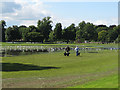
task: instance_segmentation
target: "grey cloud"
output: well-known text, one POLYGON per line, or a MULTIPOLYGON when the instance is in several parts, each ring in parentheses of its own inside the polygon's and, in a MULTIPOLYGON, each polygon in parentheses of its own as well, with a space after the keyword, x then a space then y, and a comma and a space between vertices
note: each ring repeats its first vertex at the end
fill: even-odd
POLYGON ((3 15, 5 13, 12 13, 16 10, 14 9, 20 9, 21 7, 21 5, 14 2, 2 2, 2 11, 3 15))

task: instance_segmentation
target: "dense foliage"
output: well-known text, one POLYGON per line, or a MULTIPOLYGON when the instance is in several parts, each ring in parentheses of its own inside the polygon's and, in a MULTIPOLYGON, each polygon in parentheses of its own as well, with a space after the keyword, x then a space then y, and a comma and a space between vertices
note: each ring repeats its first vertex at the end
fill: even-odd
POLYGON ((56 24, 54 29, 51 27, 53 27, 52 24, 51 17, 46 17, 41 20, 38 20, 37 25, 37 26, 32 25, 28 27, 23 25, 22 26, 18 26, 14 25, 10 27, 6 28, 6 22, 3 20, 0 21, 0 30, 2 34, 1 39, 2 42, 6 42, 5 41, 9 42, 13 42, 17 41, 22 42, 49 42, 64 41, 68 43, 71 42, 86 42, 84 41, 93 42, 109 43, 114 42, 119 43, 120 41, 120 25, 116 26, 117 25, 110 25, 109 27, 105 25, 95 25, 92 23, 83 21, 78 24, 78 26, 74 26, 76 25, 73 23, 69 26, 62 29, 62 25, 63 24, 59 23, 56 24))

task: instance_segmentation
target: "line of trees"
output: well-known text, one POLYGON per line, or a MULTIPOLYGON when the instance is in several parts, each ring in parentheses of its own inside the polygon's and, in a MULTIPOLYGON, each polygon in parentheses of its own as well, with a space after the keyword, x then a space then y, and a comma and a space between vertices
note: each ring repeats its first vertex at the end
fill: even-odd
POLYGON ((117 25, 110 25, 109 27, 105 25, 95 25, 89 22, 86 23, 85 21, 80 22, 77 27, 73 22, 70 26, 63 28, 62 30, 62 25, 63 24, 59 23, 56 24, 54 29, 52 31, 52 23, 53 23, 50 19, 52 18, 50 17, 46 17, 41 20, 38 20, 37 25, 37 26, 32 25, 28 27, 24 25, 20 26, 14 25, 7 28, 5 28, 6 26, 6 22, 3 20, 0 21, 0 30, 2 34, 1 39, 2 42, 13 42, 17 41, 22 42, 49 42, 64 41, 68 43, 71 41, 72 42, 78 42, 80 43, 85 41, 94 42, 110 43, 113 42, 119 43, 120 41, 120 25, 116 26, 117 25))

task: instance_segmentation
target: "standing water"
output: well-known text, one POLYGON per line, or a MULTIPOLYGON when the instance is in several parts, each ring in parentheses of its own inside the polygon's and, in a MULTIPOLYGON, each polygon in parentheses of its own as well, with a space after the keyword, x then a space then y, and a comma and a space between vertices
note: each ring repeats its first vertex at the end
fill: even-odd
MULTIPOLYGON (((47 46, 48 45, 44 46, 2 46, 1 50, 0 51, 0 57, 7 57, 12 56, 27 55, 34 54, 47 53, 51 52, 64 51, 64 50, 66 46, 64 45, 55 46, 53 45, 49 46, 51 45, 47 46)), ((82 53, 97 53, 102 50, 117 50, 120 48, 108 47, 101 47, 103 46, 99 47, 101 46, 97 47, 99 46, 94 47, 90 46, 79 46, 81 54, 82 53)), ((76 45, 73 45, 69 47, 72 49, 70 50, 74 50, 75 49, 76 45)))

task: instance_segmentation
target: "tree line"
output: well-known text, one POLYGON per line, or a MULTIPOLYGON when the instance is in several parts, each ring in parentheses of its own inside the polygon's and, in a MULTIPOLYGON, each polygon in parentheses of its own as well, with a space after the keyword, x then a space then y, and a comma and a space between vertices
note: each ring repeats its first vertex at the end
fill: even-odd
POLYGON ((3 20, 0 21, 0 30, 2 34, 1 39, 2 42, 39 42, 43 43, 46 42, 50 42, 63 41, 68 43, 70 42, 74 42, 81 43, 86 41, 93 42, 110 43, 114 42, 119 43, 120 41, 120 25, 116 26, 117 25, 110 25, 109 27, 105 25, 95 25, 92 23, 83 21, 78 24, 78 26, 74 26, 76 25, 73 23, 69 26, 62 29, 62 25, 63 24, 59 23, 56 24, 54 29, 52 31, 52 23, 53 23, 50 19, 52 18, 50 17, 45 17, 41 20, 38 20, 37 25, 38 26, 31 25, 27 27, 28 26, 22 25, 20 26, 14 25, 7 28, 6 27, 6 22, 3 20))

